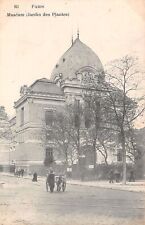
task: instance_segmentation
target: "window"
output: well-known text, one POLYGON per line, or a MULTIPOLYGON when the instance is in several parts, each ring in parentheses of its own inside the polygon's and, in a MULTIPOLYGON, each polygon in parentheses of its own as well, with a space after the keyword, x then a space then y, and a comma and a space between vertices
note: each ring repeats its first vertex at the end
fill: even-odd
POLYGON ((54 118, 54 116, 53 111, 46 111, 45 114, 45 121, 46 125, 51 126, 52 126, 54 118))
POLYGON ((122 161, 122 155, 121 151, 118 151, 117 156, 117 161, 120 162, 122 161))
POLYGON ((53 158, 53 148, 51 147, 47 147, 46 150, 46 158, 50 158, 48 159, 53 158))
POLYGON ((47 147, 46 149, 44 163, 45 166, 50 166, 52 162, 53 163, 54 162, 53 153, 53 148, 51 147, 47 147))
POLYGON ((22 107, 21 110, 21 125, 25 124, 24 123, 24 107, 22 107))

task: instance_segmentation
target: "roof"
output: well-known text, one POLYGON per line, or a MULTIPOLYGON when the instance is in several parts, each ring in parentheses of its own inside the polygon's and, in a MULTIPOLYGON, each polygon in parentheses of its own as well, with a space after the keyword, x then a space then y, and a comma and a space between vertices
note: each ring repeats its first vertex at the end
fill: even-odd
POLYGON ((54 80, 56 76, 62 74, 62 79, 64 79, 69 78, 69 79, 77 77, 75 76, 76 72, 82 68, 87 66, 92 67, 96 70, 99 71, 103 71, 103 67, 101 62, 98 56, 93 52, 91 48, 88 47, 88 46, 81 42, 79 38, 77 38, 72 45, 62 56, 58 62, 53 70, 51 75, 51 79, 54 80))
POLYGON ((59 95, 63 95, 63 92, 60 87, 57 86, 54 82, 49 80, 45 78, 41 78, 43 79, 39 79, 34 82, 29 88, 30 89, 30 93, 34 93, 32 92, 36 93, 51 94, 59 95))

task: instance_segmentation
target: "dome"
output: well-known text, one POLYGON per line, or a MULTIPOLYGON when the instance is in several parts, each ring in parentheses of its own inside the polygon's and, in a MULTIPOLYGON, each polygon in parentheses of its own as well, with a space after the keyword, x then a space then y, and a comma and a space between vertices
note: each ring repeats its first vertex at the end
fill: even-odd
POLYGON ((96 70, 99 71, 103 71, 103 67, 101 62, 97 55, 93 52, 91 48, 88 47, 88 46, 81 42, 79 38, 77 38, 69 49, 65 52, 56 65, 52 72, 51 77, 52 80, 55 80, 55 77, 61 74, 63 80, 67 78, 72 79, 76 77, 76 72, 85 67, 91 67, 96 70))

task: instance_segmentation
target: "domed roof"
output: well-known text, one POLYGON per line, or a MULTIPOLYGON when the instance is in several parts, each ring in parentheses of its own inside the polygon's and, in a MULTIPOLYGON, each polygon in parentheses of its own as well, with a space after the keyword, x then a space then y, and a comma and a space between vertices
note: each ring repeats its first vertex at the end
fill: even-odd
POLYGON ((51 75, 51 79, 54 80, 56 76, 60 75, 60 74, 62 75, 62 79, 66 79, 67 78, 71 79, 76 77, 76 72, 82 68, 85 67, 91 67, 96 70, 99 71, 103 71, 103 67, 101 62, 97 55, 93 52, 91 48, 90 48, 86 45, 80 41, 79 36, 74 42, 70 48, 65 52, 58 62, 53 70, 51 75))

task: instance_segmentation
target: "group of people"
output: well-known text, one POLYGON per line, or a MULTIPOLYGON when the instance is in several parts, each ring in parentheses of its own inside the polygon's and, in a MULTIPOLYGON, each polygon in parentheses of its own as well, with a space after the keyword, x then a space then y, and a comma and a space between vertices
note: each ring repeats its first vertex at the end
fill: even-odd
MULTIPOLYGON (((120 172, 116 169, 115 171, 111 170, 110 169, 109 178, 109 183, 114 183, 114 179, 117 183, 120 182, 121 178, 121 176, 120 172)), ((135 177, 134 172, 135 171, 131 170, 129 176, 129 182, 135 182, 135 177)))
MULTIPOLYGON (((62 175, 56 176, 54 172, 53 173, 53 169, 50 169, 50 170, 46 177, 46 189, 48 193, 49 188, 51 193, 54 191, 55 185, 56 183, 57 189, 55 190, 60 191, 62 188, 62 191, 64 191, 66 187, 66 181, 62 175)), ((38 176, 36 172, 34 172, 33 175, 32 182, 37 182, 37 178, 38 176)))
POLYGON ((47 175, 46 180, 46 190, 48 191, 49 188, 51 193, 54 191, 55 183, 56 183, 58 193, 62 188, 62 191, 65 191, 66 185, 66 181, 64 177, 65 176, 59 175, 60 176, 55 176, 55 174, 52 169, 50 169, 50 173, 47 175))
POLYGON ((22 177, 24 176, 24 172, 25 172, 23 168, 22 169, 18 168, 20 169, 15 169, 14 174, 15 176, 22 177))
POLYGON ((114 181, 114 179, 117 183, 120 182, 120 178, 121 178, 120 172, 118 170, 112 171, 114 170, 110 170, 109 179, 109 183, 113 183, 114 181))

